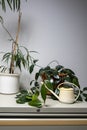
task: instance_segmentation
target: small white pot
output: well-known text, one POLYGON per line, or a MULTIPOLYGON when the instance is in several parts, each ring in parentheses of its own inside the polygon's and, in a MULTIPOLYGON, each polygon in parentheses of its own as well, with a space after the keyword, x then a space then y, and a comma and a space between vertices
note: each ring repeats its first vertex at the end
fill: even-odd
POLYGON ((19 76, 20 78, 19 74, 10 74, 4 73, 0 73, 0 93, 5 94, 13 94, 18 92, 19 90, 19 76))

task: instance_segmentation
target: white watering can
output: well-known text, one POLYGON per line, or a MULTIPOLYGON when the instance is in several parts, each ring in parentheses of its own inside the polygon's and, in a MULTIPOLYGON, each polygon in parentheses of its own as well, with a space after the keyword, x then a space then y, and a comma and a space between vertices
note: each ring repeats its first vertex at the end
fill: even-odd
POLYGON ((47 90, 51 92, 60 102, 67 103, 72 103, 76 102, 80 94, 80 88, 76 85, 72 83, 68 82, 63 82, 65 83, 60 83, 57 88, 59 89, 59 96, 54 92, 46 86, 46 85, 45 83, 45 88, 47 88, 47 90), (78 90, 78 94, 79 95, 75 96, 74 91, 74 87, 78 88, 79 92, 78 90), (66 86, 68 85, 73 87, 66 87, 65 87, 62 85, 66 84, 66 86), (61 87, 60 88, 60 86, 61 86, 61 87))

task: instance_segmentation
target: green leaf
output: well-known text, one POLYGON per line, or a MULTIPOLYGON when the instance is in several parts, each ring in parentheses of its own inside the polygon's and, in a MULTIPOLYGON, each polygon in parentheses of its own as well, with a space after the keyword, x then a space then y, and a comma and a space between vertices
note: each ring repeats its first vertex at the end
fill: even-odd
POLYGON ((63 80, 70 82, 71 82, 71 78, 68 76, 63 78, 65 79, 63 80))
POLYGON ((16 63, 16 67, 20 67, 19 68, 21 72, 21 59, 19 58, 17 58, 16 63))
POLYGON ((7 2, 11 10, 12 10, 12 8, 11 1, 9 0, 7 0, 7 2))
POLYGON ((29 101, 26 97, 26 94, 22 94, 22 96, 20 93, 20 95, 15 98, 17 98, 16 102, 20 104, 23 104, 29 101))
POLYGON ((15 8, 16 2, 15 4, 16 0, 13 0, 13 10, 15 10, 15 8))
POLYGON ((29 69, 29 72, 32 73, 34 68, 34 64, 32 64, 29 69))
POLYGON ((33 100, 28 103, 29 105, 40 108, 42 107, 42 104, 40 100, 38 99, 34 100, 33 100))
POLYGON ((87 93, 83 93, 83 96, 87 98, 87 93))
POLYGON ((32 97, 33 102, 35 100, 37 100, 38 96, 37 94, 33 94, 32 97))
POLYGON ((19 92, 22 94, 28 94, 28 91, 23 89, 19 92))
POLYGON ((0 23, 3 24, 4 22, 2 17, 0 15, 0 23))
POLYGON ((33 79, 30 83, 31 86, 34 81, 33 79))
POLYGON ((38 87, 39 86, 39 82, 35 81, 35 84, 34 82, 35 87, 38 87))
POLYGON ((9 53, 5 53, 2 58, 2 60, 3 60, 8 63, 8 61, 9 61, 11 57, 10 58, 11 54, 12 53, 7 52, 9 53))
POLYGON ((87 91, 87 87, 85 87, 84 86, 83 91, 87 91))
POLYGON ((70 69, 64 68, 64 70, 63 68, 61 72, 69 75, 75 75, 75 73, 70 69))
POLYGON ((30 93, 27 92, 29 91, 22 89, 24 90, 21 90, 19 94, 16 95, 16 102, 22 104, 23 104, 30 101, 31 99, 32 101, 32 94, 30 93))
POLYGON ((87 98, 85 100, 87 103, 87 98))
POLYGON ((27 102, 31 101, 32 99, 32 95, 27 95, 26 98, 27 100, 28 98, 27 102))
POLYGON ((23 67, 25 68, 26 64, 26 59, 25 61, 24 56, 22 56, 21 59, 23 67))
POLYGON ((57 65, 56 68, 57 71, 59 71, 63 69, 64 67, 61 65, 57 65))
POLYGON ((44 104, 46 100, 47 90, 44 85, 45 84, 42 84, 41 89, 41 96, 44 101, 44 104))
POLYGON ((83 101, 83 100, 81 96, 81 94, 77 100, 79 101, 83 101))
POLYGON ((38 62, 37 58, 36 60, 33 60, 33 62, 35 65, 37 61, 38 62))
POLYGON ((35 80, 38 80, 39 76, 39 72, 38 71, 35 75, 35 80))
POLYGON ((2 6, 2 8, 5 12, 6 11, 5 0, 2 0, 2 4, 1 2, 2 6))
POLYGON ((17 12, 20 8, 20 3, 21 5, 20 0, 15 0, 18 1, 17 8, 17 12))
POLYGON ((52 83, 48 80, 46 80, 44 81, 47 87, 51 90, 53 90, 53 86, 52 83))
POLYGON ((78 79, 75 75, 72 81, 72 83, 73 83, 79 87, 80 87, 78 79))

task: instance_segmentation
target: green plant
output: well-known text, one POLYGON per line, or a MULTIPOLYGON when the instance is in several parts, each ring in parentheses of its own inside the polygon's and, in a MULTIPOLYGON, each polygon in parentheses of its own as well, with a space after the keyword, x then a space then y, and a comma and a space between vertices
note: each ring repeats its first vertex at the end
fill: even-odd
MULTIPOLYGON (((44 105, 45 105, 46 100, 48 96, 47 95, 47 91, 48 91, 52 92, 50 93, 53 94, 52 89, 52 83, 48 80, 43 80, 45 81, 41 83, 40 88, 39 90, 37 87, 35 87, 30 89, 29 91, 25 90, 19 91, 21 92, 17 95, 16 96, 16 102, 20 104, 28 103, 28 105, 36 107, 40 107, 39 108, 43 106, 44 105), (41 97, 38 96, 41 95, 41 97), (42 100, 43 98, 43 102, 42 100)), ((85 100, 86 102, 87 100, 87 87, 84 87, 81 91, 81 87, 80 90, 80 95, 78 99, 78 102, 81 102, 85 100)), ((78 91, 76 91, 75 93, 77 96, 78 91)), ((58 98, 55 98, 56 99, 58 100, 58 98)), ((56 93, 57 94, 60 92, 56 93)), ((54 101, 54 97, 53 99, 54 101)))
MULTIPOLYGON (((59 92, 57 88, 58 85, 63 82, 67 81, 73 83, 78 86, 79 86, 80 89, 79 79, 78 81, 78 79, 74 72, 70 69, 64 67, 64 66, 58 64, 54 67, 50 67, 48 64, 47 66, 43 68, 42 66, 37 73, 35 75, 35 80, 32 80, 30 84, 31 85, 33 85, 31 89, 29 90, 33 92, 32 94, 36 93, 36 90, 40 90, 38 92, 40 93, 37 95, 41 95, 42 99, 43 99, 44 103, 39 100, 41 105, 40 106, 40 107, 44 106, 42 105, 45 104, 47 97, 48 92, 50 92, 50 97, 51 95, 52 99, 58 99, 56 98, 55 98, 52 92, 53 91, 56 93, 54 94, 58 94, 59 92), (39 81, 39 78, 41 78, 41 81, 39 81)), ((81 93, 78 100, 81 101, 82 101, 84 96, 85 100, 87 100, 87 94, 85 92, 87 89, 87 88, 83 88, 85 89, 81 90, 81 93)), ((21 97, 17 97, 17 103, 22 103, 21 98, 23 97, 19 98, 21 97)), ((34 104, 36 103, 32 100, 33 107, 34 106, 38 107, 37 106, 38 103, 34 104)), ((76 95, 78 92, 79 91, 76 91, 76 95)), ((27 103, 28 102, 31 100, 27 100, 27 103)), ((25 95, 26 99, 27 99, 26 94, 25 95)), ((56 61, 53 61, 50 63, 54 62, 56 61)), ((22 95, 22 94, 23 93, 19 94, 22 95)), ((30 103, 29 105, 31 105, 30 103)), ((38 97, 39 99, 39 96, 38 97)))
MULTIPOLYGON (((19 0, 7 0, 8 6, 9 4, 10 9, 17 10, 18 12, 18 23, 16 36, 14 39, 11 34, 8 30, 5 25, 2 17, 0 15, 0 22, 3 28, 9 36, 10 37, 9 41, 12 42, 12 47, 11 51, 4 54, 2 58, 2 60, 8 63, 9 67, 8 66, 9 73, 13 73, 15 72, 15 68, 18 67, 21 71, 22 65, 25 68, 27 68, 27 71, 28 69, 31 74, 33 70, 35 65, 38 60, 33 58, 31 55, 32 52, 33 52, 37 53, 35 51, 30 51, 24 46, 20 46, 18 41, 19 37, 20 30, 20 26, 22 13, 20 11, 20 5, 21 1, 19 0)), ((2 0, 0 2, 0 3, 2 7, 3 10, 6 11, 6 1, 2 0)), ((1 65, 0 68, 1 68, 1 72, 5 71, 8 68, 3 65, 1 65)))
POLYGON ((21 90, 19 94, 16 95, 16 102, 20 104, 28 103, 28 105, 29 105, 40 108, 41 106, 42 108, 42 104, 41 100, 37 97, 39 97, 39 93, 41 93, 37 90, 36 89, 33 93, 33 91, 21 90))
MULTIPOLYGON (((58 85, 59 84, 66 81, 73 83, 78 86, 80 87, 79 81, 78 78, 72 70, 68 68, 66 68, 63 66, 58 64, 54 67, 51 67, 49 63, 47 66, 43 68, 43 67, 39 69, 39 70, 35 75, 35 80, 32 80, 30 84, 31 86, 34 81, 34 86, 38 87, 39 85, 39 81, 38 80, 40 76, 41 80, 41 81, 45 81, 46 80, 51 81, 49 82, 53 85, 52 86, 53 91, 55 91, 58 85)), ((49 62, 52 63, 57 61, 51 61, 53 62, 49 62)))

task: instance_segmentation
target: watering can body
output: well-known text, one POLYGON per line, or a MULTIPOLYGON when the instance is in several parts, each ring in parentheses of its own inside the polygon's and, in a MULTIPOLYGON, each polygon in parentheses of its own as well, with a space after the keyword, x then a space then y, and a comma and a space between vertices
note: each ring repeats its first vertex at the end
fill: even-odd
POLYGON ((59 89, 59 96, 57 95, 58 98, 60 102, 67 103, 72 103, 76 102, 80 94, 80 90, 79 87, 72 83, 68 82, 64 82, 64 83, 59 84, 57 88, 59 89), (78 95, 75 95, 74 92, 74 87, 77 87, 78 89, 78 95), (68 88, 64 87, 59 87, 65 84, 68 84, 72 86, 73 87, 66 87, 68 88))
POLYGON ((46 89, 52 93, 60 102, 65 103, 72 103, 76 102, 79 97, 80 93, 80 88, 76 85, 72 83, 68 82, 62 82, 64 83, 60 83, 57 87, 57 88, 59 91, 59 95, 58 95, 46 86, 46 83, 45 85, 46 89), (78 88, 78 93, 76 96, 74 93, 74 88, 78 88), (64 85, 67 86, 69 85, 71 87, 64 87, 64 85), (60 88, 60 86, 61 86, 61 87, 60 88))

